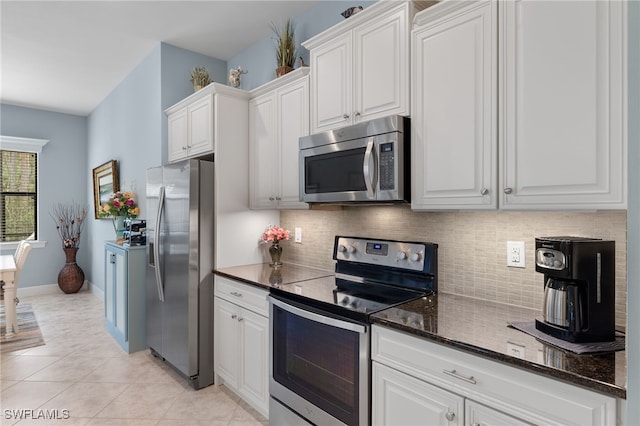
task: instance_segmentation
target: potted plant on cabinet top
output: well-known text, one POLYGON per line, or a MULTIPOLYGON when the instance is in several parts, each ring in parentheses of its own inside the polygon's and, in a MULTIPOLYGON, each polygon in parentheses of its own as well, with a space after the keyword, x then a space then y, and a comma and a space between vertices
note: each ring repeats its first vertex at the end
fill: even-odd
POLYGON ((288 19, 284 27, 279 29, 275 24, 272 23, 272 29, 277 38, 276 49, 277 66, 276 71, 276 76, 279 77, 289 72, 293 71, 296 58, 297 58, 297 51, 295 43, 295 27, 291 19, 288 19))
POLYGON ((212 81, 205 67, 195 67, 191 72, 191 78, 190 80, 193 85, 195 91, 197 91, 211 83, 212 81))

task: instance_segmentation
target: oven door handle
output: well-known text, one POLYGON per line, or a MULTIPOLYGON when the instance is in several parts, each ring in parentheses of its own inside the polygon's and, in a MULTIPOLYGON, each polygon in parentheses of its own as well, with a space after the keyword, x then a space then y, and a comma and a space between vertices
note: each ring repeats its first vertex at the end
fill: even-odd
POLYGON ((270 303, 288 312, 312 321, 339 328, 356 332, 362 334, 366 334, 366 327, 362 325, 325 316, 293 306, 270 296, 270 303))
POLYGON ((372 199, 376 198, 375 192, 376 182, 377 176, 376 175, 377 169, 375 151, 374 149, 375 145, 374 139, 370 138, 367 145, 364 157, 363 166, 363 171, 366 189, 367 189, 367 198, 372 199))

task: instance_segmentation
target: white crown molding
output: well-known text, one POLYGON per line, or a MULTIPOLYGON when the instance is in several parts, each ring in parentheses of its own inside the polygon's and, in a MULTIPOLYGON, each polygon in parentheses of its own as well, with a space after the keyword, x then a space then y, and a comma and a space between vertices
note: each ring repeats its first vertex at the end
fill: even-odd
POLYGON ((50 140, 17 137, 7 136, 0 135, 0 148, 5 150, 20 151, 41 153, 43 148, 50 140))

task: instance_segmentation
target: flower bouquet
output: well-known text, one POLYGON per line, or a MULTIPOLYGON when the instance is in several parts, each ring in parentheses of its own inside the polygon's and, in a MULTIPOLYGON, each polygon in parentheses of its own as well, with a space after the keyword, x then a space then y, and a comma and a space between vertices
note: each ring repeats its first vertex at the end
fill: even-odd
POLYGON ((112 217, 113 219, 114 229, 116 233, 116 242, 120 243, 124 241, 124 223, 125 219, 132 219, 137 217, 140 213, 140 209, 137 204, 135 194, 128 192, 122 192, 118 191, 110 196, 110 197, 106 203, 102 205, 100 217, 112 217))
POLYGON ((281 240, 289 240, 289 231, 278 226, 269 225, 260 237, 260 243, 270 243, 269 253, 273 262, 269 266, 276 268, 282 266, 282 262, 280 260, 282 253, 282 248, 279 244, 281 240))

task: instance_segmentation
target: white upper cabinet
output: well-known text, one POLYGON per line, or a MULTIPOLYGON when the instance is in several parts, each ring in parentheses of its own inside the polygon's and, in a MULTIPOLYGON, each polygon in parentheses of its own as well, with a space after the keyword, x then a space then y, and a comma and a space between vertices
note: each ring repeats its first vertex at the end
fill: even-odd
POLYGON ((617 1, 552 1, 521 0, 504 2, 483 0, 475 2, 444 2, 417 15, 412 37, 413 88, 412 113, 413 180, 412 207, 417 210, 448 209, 625 209, 627 188, 626 145, 626 3, 617 1))
POLYGON ((380 1, 302 44, 310 50, 311 76, 311 134, 337 128, 358 122, 388 115, 409 115, 409 51, 410 23, 416 11, 415 2, 380 1))
POLYGON ((412 34, 412 85, 414 95, 412 101, 412 205, 413 209, 432 208, 457 209, 462 208, 495 209, 497 204, 497 94, 496 90, 497 74, 497 4, 490 1, 480 1, 475 3, 451 2, 427 10, 416 16, 416 26, 412 34))
POLYGON ((248 96, 248 92, 218 83, 212 83, 207 86, 165 110, 168 123, 168 149, 167 154, 168 162, 174 162, 188 158, 195 158, 214 153, 216 142, 216 134, 225 133, 227 128, 243 126, 242 119, 245 120, 244 126, 246 127, 246 116, 224 122, 219 118, 223 116, 229 111, 217 110, 221 105, 238 99, 245 100, 248 96), (216 127, 216 121, 222 121, 222 130, 216 127))
POLYGON ((627 176, 626 157, 626 2, 614 0, 604 1, 527 1, 500 2, 500 77, 499 86, 501 157, 500 183, 502 208, 626 209, 627 176))
POLYGON ((309 135, 309 68, 301 68, 252 91, 249 107, 250 165, 250 208, 255 209, 308 209, 308 204, 299 201, 299 137, 309 135))

